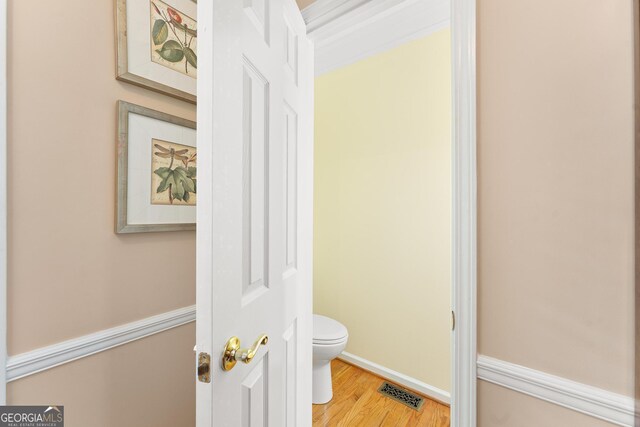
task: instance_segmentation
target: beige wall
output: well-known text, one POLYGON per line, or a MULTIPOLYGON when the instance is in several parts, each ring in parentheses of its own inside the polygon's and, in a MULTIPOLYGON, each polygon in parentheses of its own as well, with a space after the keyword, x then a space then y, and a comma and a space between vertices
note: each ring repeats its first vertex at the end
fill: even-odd
MULTIPOLYGON (((193 232, 143 234, 120 236, 113 233, 115 192, 116 136, 116 100, 121 99, 191 119, 195 119, 195 106, 115 81, 114 2, 21 0, 9 2, 9 94, 8 201, 9 205, 8 350, 13 355, 71 338, 193 304, 195 300, 195 236, 193 232)), ((194 386, 191 375, 179 376, 176 372, 186 373, 184 362, 191 370, 194 330, 190 327, 167 333, 13 383, 9 389, 9 401, 29 403, 30 399, 47 401, 49 396, 65 406, 70 419, 69 426, 125 425, 120 423, 91 421, 78 414, 89 406, 108 410, 125 407, 155 407, 157 402, 180 400, 179 392, 194 386), (135 377, 155 386, 148 394, 120 393, 136 370, 135 377), (158 356, 153 348, 164 351, 160 359, 171 372, 168 377, 158 370, 148 370, 143 359, 158 356), (92 402, 81 392, 104 387, 92 402), (108 377, 110 385, 91 385, 108 377), (57 382, 43 387, 52 377, 57 382)), ((192 408, 182 405, 179 410, 192 416, 192 408)))
MULTIPOLYGON (((632 1, 568 0, 478 1, 478 125, 479 209, 479 352, 487 355, 627 395, 633 394, 633 88, 632 1)), ((526 397, 504 396, 514 393, 480 384, 480 409, 482 427, 505 425, 587 425, 582 423, 546 424, 558 410, 526 397), (522 418, 528 413, 528 424, 502 422, 508 416, 522 418)))
POLYGON ((447 29, 316 78, 315 148, 314 310, 345 323, 350 333, 347 351, 447 391, 450 386, 450 294, 451 150, 450 33, 447 29), (398 348, 409 348, 421 357, 398 357, 398 348))
POLYGON ((63 365, 9 384, 8 389, 8 404, 65 404, 65 425, 72 427, 138 427, 142 426, 187 427, 195 425, 195 389, 193 379, 193 345, 196 325, 192 323, 104 352, 63 365))
POLYGON ((613 424, 567 409, 557 405, 533 398, 487 382, 480 382, 478 389, 478 410, 477 423, 478 427, 613 427, 613 424))

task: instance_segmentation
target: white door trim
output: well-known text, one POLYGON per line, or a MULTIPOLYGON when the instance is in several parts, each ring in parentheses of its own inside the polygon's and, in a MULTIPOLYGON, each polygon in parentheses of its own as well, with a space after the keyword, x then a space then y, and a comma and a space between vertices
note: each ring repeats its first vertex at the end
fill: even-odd
POLYGON ((453 132, 452 196, 453 204, 452 239, 452 309, 455 314, 455 328, 452 338, 452 374, 451 419, 453 427, 476 427, 477 384, 477 195, 476 142, 476 0, 452 0, 452 75, 453 112, 452 116, 453 132))
POLYGON ((6 294, 7 268, 7 195, 6 169, 7 163, 6 159, 7 149, 7 71, 7 35, 8 31, 7 0, 0 0, 0 28, 4 29, 0 34, 0 170, 4 171, 5 177, 0 180, 0 368, 0 405, 6 405, 6 363, 7 359, 6 338, 6 311, 7 307, 6 294))

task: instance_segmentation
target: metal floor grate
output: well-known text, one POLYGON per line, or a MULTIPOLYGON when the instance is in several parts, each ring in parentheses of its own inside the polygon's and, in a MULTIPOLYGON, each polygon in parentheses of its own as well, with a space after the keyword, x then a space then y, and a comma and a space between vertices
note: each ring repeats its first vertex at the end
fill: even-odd
POLYGON ((424 398, 416 394, 400 388, 388 382, 384 382, 378 390, 382 394, 403 404, 415 410, 419 410, 424 402, 424 398))

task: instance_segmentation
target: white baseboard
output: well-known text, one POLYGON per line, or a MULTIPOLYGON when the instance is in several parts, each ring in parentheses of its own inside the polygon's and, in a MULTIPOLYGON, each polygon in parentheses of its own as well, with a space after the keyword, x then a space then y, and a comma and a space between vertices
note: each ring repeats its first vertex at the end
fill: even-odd
POLYGON ((9 357, 7 363, 7 381, 12 381, 100 352, 161 332, 195 321, 196 310, 195 305, 175 310, 127 324, 41 348, 14 356, 9 357))
POLYGON ((337 358, 366 370, 406 388, 417 392, 435 400, 450 405, 450 393, 432 386, 409 376, 390 369, 347 352, 344 352, 337 358))
POLYGON ((518 365, 481 355, 478 357, 477 366, 478 378, 488 382, 508 388, 512 390, 592 416, 620 426, 633 427, 634 423, 634 402, 633 398, 625 396, 591 386, 518 365))

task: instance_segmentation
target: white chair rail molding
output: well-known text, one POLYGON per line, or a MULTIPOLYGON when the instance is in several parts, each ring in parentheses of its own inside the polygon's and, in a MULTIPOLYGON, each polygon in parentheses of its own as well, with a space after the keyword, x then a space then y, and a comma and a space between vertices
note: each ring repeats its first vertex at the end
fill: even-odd
POLYGON ((582 413, 621 426, 634 427, 634 398, 618 394, 550 374, 489 357, 480 355, 477 362, 479 379, 582 413))

